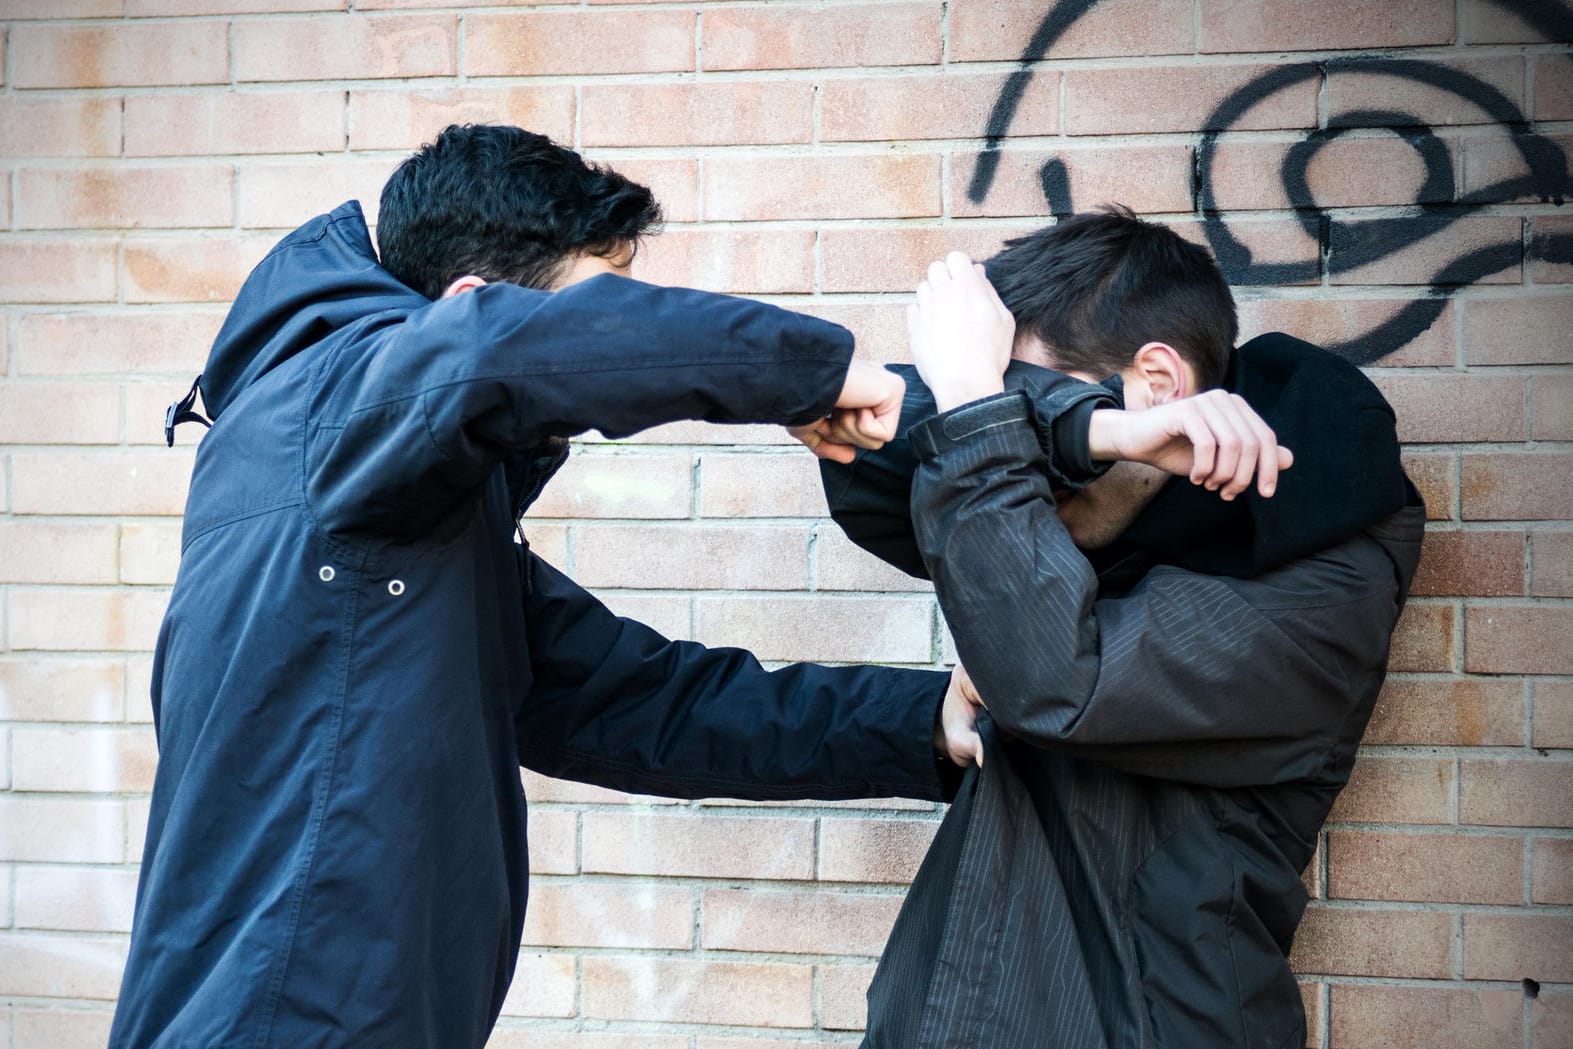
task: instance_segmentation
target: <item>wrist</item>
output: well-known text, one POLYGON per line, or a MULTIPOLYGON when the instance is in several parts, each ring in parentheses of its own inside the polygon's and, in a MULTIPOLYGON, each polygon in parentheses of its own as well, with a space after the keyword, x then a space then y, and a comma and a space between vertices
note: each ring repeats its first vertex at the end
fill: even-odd
POLYGON ((940 386, 930 386, 934 396, 937 410, 942 413, 964 405, 1003 393, 1004 387, 1002 376, 994 376, 992 380, 982 379, 951 383, 940 386))
POLYGON ((1118 438, 1123 421, 1124 411, 1116 409, 1097 409, 1091 413, 1088 432, 1088 443, 1090 458, 1096 462, 1116 461, 1122 457, 1118 447, 1118 438))

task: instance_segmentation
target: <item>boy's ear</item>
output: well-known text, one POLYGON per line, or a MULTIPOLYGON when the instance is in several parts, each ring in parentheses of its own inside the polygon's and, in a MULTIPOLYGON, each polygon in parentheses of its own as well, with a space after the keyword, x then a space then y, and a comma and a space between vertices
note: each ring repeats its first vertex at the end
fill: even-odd
POLYGON ((1150 404, 1157 405, 1187 397, 1197 392, 1195 380, 1189 367, 1173 347, 1163 342, 1149 342, 1140 347, 1134 358, 1131 370, 1139 381, 1145 384, 1150 394, 1150 404))
POLYGON ((488 283, 484 278, 471 274, 456 278, 443 292, 441 297, 446 298, 484 285, 488 283))

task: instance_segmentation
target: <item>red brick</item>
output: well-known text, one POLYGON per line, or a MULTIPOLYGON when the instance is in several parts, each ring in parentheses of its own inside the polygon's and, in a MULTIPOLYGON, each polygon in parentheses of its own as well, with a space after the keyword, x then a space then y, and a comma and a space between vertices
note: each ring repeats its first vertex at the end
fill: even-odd
POLYGON ((1573 763, 1547 760, 1501 760, 1467 759, 1462 762, 1460 785, 1460 822, 1486 826, 1573 827, 1573 763))
POLYGON ((91 869, 64 867, 25 866, 17 868, 16 887, 16 923, 19 928, 89 931, 130 932, 138 872, 133 870, 91 869))
POLYGON ((837 526, 826 524, 816 530, 814 553, 814 590, 819 591, 850 591, 864 593, 891 592, 929 592, 932 588, 928 581, 909 576, 885 563, 852 543, 837 526))
POLYGON ((752 156, 742 159, 723 158, 707 159, 704 164, 704 215, 709 220, 740 220, 870 218, 933 216, 940 214, 940 157, 929 154, 881 154, 864 156, 752 156))
POLYGON ((124 709, 123 698, 124 667, 120 662, 97 659, 65 659, 29 657, 0 659, 0 721, 108 722, 120 720, 124 709))
POLYGON ((1531 221, 1531 280, 1537 284, 1573 284, 1573 260, 1553 261, 1551 257, 1551 239, 1556 238, 1564 241, 1573 239, 1573 216, 1532 216, 1531 221))
POLYGON ((958 226, 857 229, 827 229, 820 234, 822 274, 821 292, 893 291, 911 293, 922 279, 929 264, 956 249, 981 262, 999 252, 1007 239, 1030 232, 1034 225, 985 225, 973 223, 958 226))
MULTIPOLYGON (((119 803, 114 801, 41 798, 15 798, 0 794, 0 857, 8 861, 101 864, 121 863, 125 856, 125 833, 123 812, 119 803)), ((3 993, 18 993, 8 987, 3 993)))
POLYGON ((113 1012, 105 1009, 89 1010, 74 1007, 67 1009, 16 1008, 12 1013, 13 1044, 20 1047, 48 1047, 52 1049, 99 1049, 108 1044, 113 1012))
MULTIPOLYGON (((1262 65, 1224 66, 1210 65, 1148 66, 1113 69, 1074 69, 1065 74, 1066 132, 1071 135, 1151 133, 1222 129, 1223 125, 1208 123, 1220 103, 1241 87, 1278 67, 1262 65)), ((1317 120, 1317 94, 1320 78, 1310 77, 1274 92, 1227 126, 1231 130, 1248 130, 1315 127, 1317 120)))
POLYGON ((174 523, 136 523, 128 522, 121 525, 120 560, 120 582, 131 584, 147 584, 168 586, 174 583, 180 558, 181 527, 174 523))
POLYGON ((43 157, 110 157, 120 154, 121 101, 113 98, 34 98, 7 96, 0 100, 0 155, 10 158, 43 157))
POLYGON ((1425 537, 1420 566, 1410 593, 1419 596, 1459 595, 1482 596, 1523 596, 1525 592, 1525 537, 1522 532, 1450 531, 1431 530, 1425 537))
POLYGON ((579 135, 586 146, 735 145, 810 142, 813 132, 813 85, 803 81, 773 81, 765 82, 587 85, 583 88, 579 135))
MULTIPOLYGON (((223 14, 262 14, 316 11, 346 11, 347 0, 124 0, 127 16, 163 17, 223 14)), ((356 9, 370 9, 377 5, 362 0, 357 0, 356 9)))
POLYGON ((861 955, 873 957, 880 955, 902 901, 901 896, 817 891, 777 892, 749 890, 706 890, 702 902, 702 947, 709 950, 766 951, 794 954, 861 955))
POLYGON ((1536 440, 1573 440, 1573 375, 1556 375, 1543 373, 1531 376, 1531 401, 1532 437, 1536 440))
POLYGON ((338 151, 344 147, 344 92, 336 91, 269 92, 148 95, 129 96, 125 101, 125 152, 127 156, 157 156, 317 152, 338 151))
MULTIPOLYGON (((1318 345, 1329 346, 1361 338, 1393 317, 1413 300, 1329 299, 1319 295, 1312 299, 1268 299, 1246 300, 1238 303, 1242 342, 1258 334, 1274 331, 1286 332, 1318 345)), ((1380 359, 1384 367, 1452 366, 1456 361, 1454 307, 1450 301, 1435 322, 1425 331, 1380 359)))
POLYGON ((1518 1048, 1522 1039, 1523 993, 1517 990, 1476 990, 1414 986, 1393 987, 1332 985, 1329 1045, 1335 1049, 1484 1049, 1488 1047, 1518 1048))
POLYGON ((675 960, 660 958, 596 957, 584 958, 582 1005, 584 1016, 601 1019, 629 1019, 651 1022, 729 1024, 769 1027, 807 1027, 812 1025, 813 968, 807 965, 675 960))
POLYGON ((486 88, 472 87, 417 91, 403 90, 377 90, 351 91, 349 99, 349 146, 352 150, 375 149, 413 150, 433 140, 445 126, 456 123, 501 123, 525 128, 560 141, 572 140, 575 115, 574 89, 568 84, 536 87, 486 88))
POLYGON ((1511 299, 1471 299, 1464 304, 1464 331, 1466 362, 1472 365, 1573 364, 1573 353, 1566 334, 1573 329, 1573 295, 1518 296, 1511 299))
POLYGON ((537 881, 531 885, 523 943, 534 946, 689 949, 693 942, 693 918, 691 894, 687 888, 628 882, 602 883, 571 882, 547 883, 537 881))
MULTIPOLYGON (((47 522, 18 518, 0 520, 0 582, 44 584, 102 584, 115 582, 117 573, 117 542, 114 525, 110 523, 47 522)), ((0 398, 0 418, 3 418, 3 398, 0 398)))
POLYGON ((1530 1005, 1531 1049, 1573 1049, 1573 994, 1560 989, 1545 988, 1530 1005))
POLYGON ((1534 686, 1533 698, 1534 702, 1532 745, 1539 748, 1573 749, 1573 682, 1563 681, 1537 680, 1534 686))
POLYGON ((1463 0, 1459 42, 1468 44, 1491 43, 1515 43, 1558 42, 1535 28, 1531 22, 1522 18, 1512 7, 1485 0, 1463 0))
POLYGON ((529 510, 528 518, 613 518, 668 519, 689 517, 691 503, 690 490, 692 459, 686 455, 603 455, 580 453, 572 455, 529 510))
POLYGON ((524 768, 521 772, 523 788, 532 805, 543 802, 569 804, 605 804, 678 805, 677 799, 627 794, 589 784, 549 778, 524 768))
MULTIPOLYGON (((1252 266, 1298 266, 1299 277, 1272 276, 1272 288, 1319 285, 1320 281, 1321 240, 1316 232, 1308 232, 1297 222, 1278 219, 1248 219, 1227 222, 1228 235, 1244 249, 1252 266)), ((1212 252, 1203 223, 1192 221, 1177 221, 1166 223, 1180 236, 1212 252)), ((1234 284, 1241 287, 1262 286, 1263 279, 1242 270, 1235 272, 1226 272, 1225 276, 1234 284)))
POLYGON ((113 1000, 117 993, 126 954, 126 941, 105 941, 37 935, 17 934, 0 937, 0 995, 23 997, 113 1000))
POLYGON ((1399 439, 1404 442, 1445 443, 1495 441, 1523 441, 1528 435, 1527 396, 1522 377, 1490 377, 1486 375, 1437 374, 1417 375, 1380 374, 1372 377, 1397 414, 1399 439))
POLYGON ((1002 150, 993 183, 984 201, 976 204, 967 197, 978 154, 956 156, 952 161, 950 204, 954 216, 1049 216, 1039 173, 1046 160, 1058 160, 1066 166, 1071 194, 1078 210, 1087 211, 1106 203, 1122 203, 1141 213, 1192 211, 1191 184, 1192 149, 1189 145, 1089 146, 1080 143, 1073 147, 1054 151, 1028 150, 1002 150))
MULTIPOLYGON (((1006 74, 978 74, 835 78, 824 81, 820 88, 820 138, 825 141, 873 141, 978 138, 984 131, 980 115, 988 112, 1010 79, 1006 74)), ((1059 74, 1039 71, 1012 117, 1011 132, 1017 136, 1057 134, 1059 127, 1059 74)))
POLYGON ((800 600, 792 597, 700 597, 696 603, 696 639, 711 645, 728 645, 746 648, 764 660, 810 660, 814 661, 928 663, 932 657, 933 602, 916 597, 830 597, 800 600))
POLYGON ((1451 0, 1421 0, 1399 7, 1356 0, 1331 0, 1311 6, 1293 0, 1199 0, 1200 52, 1234 52, 1399 47, 1410 47, 1452 43, 1455 27, 1454 6, 1451 0))
POLYGON ((767 232, 709 229, 668 231, 642 245, 635 258, 632 274, 639 279, 665 285, 691 287, 727 293, 764 294, 811 291, 813 283, 814 233, 806 230, 771 230, 767 232))
MULTIPOLYGON (((1311 200, 1290 201, 1283 180, 1284 161, 1296 143, 1240 141, 1223 141, 1216 146, 1207 176, 1213 206, 1225 211, 1301 207, 1334 208, 1452 201, 1452 194, 1423 197, 1419 194, 1427 178, 1424 162, 1412 147, 1398 139, 1386 138, 1338 138, 1327 141, 1313 154, 1304 172, 1311 200)), ((1306 88, 1314 89, 1314 82, 1307 81, 1306 88)))
POLYGON ((182 513, 189 482, 192 456, 164 450, 159 452, 73 452, 15 453, 12 457, 12 511, 21 514, 83 514, 97 516, 122 514, 172 516, 182 513))
POLYGON ((904 307, 898 302, 842 303, 817 297, 794 304, 792 308, 840 324, 853 332, 856 343, 856 357, 875 363, 901 362, 911 363, 904 307))
POLYGON ((453 16, 347 15, 247 20, 234 22, 234 64, 236 81, 276 81, 429 77, 455 74, 457 25, 453 16))
MULTIPOLYGON (((667 222, 690 222, 698 219, 698 161, 693 159, 619 157, 610 166, 627 177, 650 188, 654 192, 667 222)), ((587 159, 596 160, 592 151, 586 151, 587 159)))
POLYGON ((469 76, 518 76, 552 74, 580 76, 605 73, 634 73, 687 71, 695 69, 695 13, 691 11, 522 11, 495 15, 467 14, 464 71, 469 76))
POLYGON ((700 458, 699 493, 699 514, 704 517, 728 518, 771 517, 823 517, 827 511, 816 458, 793 452, 788 454, 707 454, 700 458))
POLYGON ((575 544, 576 578, 583 586, 643 589, 703 589, 800 590, 807 585, 808 532, 804 527, 755 525, 740 527, 684 525, 658 528, 650 525, 608 525, 578 530, 575 544))
POLYGON ((586 872, 759 879, 803 879, 813 876, 814 830, 812 820, 784 817, 737 817, 637 814, 595 811, 583 815, 583 868, 586 872))
POLYGON ((1454 767, 1451 759, 1363 756, 1356 762, 1348 784, 1335 802, 1329 819, 1333 821, 1426 824, 1445 824, 1453 822, 1454 767))
POLYGON ((1532 60, 1535 93, 1533 115, 1536 121, 1568 120, 1573 118, 1573 67, 1564 55, 1548 55, 1538 56, 1532 60))
POLYGON ((1484 746, 1519 746, 1524 743, 1524 687, 1517 681, 1492 678, 1416 679, 1391 676, 1386 681, 1363 740, 1369 744, 1402 744, 1484 746))
POLYGON ((1573 474, 1573 455, 1550 453, 1480 453, 1463 455, 1462 464, 1462 511, 1465 520, 1573 520, 1573 488, 1566 481, 1573 474))
POLYGON ((1388 665, 1390 671, 1450 671, 1455 669, 1456 657, 1454 638, 1458 611, 1451 605, 1427 604, 1410 601, 1400 616, 1393 638, 1388 665))
POLYGON ((122 23, 109 26, 18 25, 12 28, 8 45, 13 57, 13 86, 27 88, 218 84, 229 81, 227 24, 221 21, 183 21, 179 22, 122 23), (156 54, 158 61, 147 60, 156 54))
POLYGON ((60 240, 37 238, 15 239, 0 240, 0 301, 11 303, 85 303, 112 300, 116 293, 116 241, 101 238, 60 240))
POLYGON ((1334 831, 1329 834, 1329 896, 1334 898, 1434 902, 1517 904, 1523 902, 1523 841, 1518 836, 1410 834, 1334 831))
POLYGON ((349 199, 359 199, 368 223, 375 223, 382 186, 402 158, 386 159, 352 159, 293 163, 269 163, 241 164, 238 169, 237 218, 240 226, 252 228, 291 229, 318 215, 329 211, 349 199))
MULTIPOLYGON (((1194 50, 1193 7, 1189 0, 1108 0, 1067 28, 1046 54, 1047 58, 1141 56, 1190 53, 1194 50)), ((950 6, 950 61, 1020 61, 1049 8, 1012 0, 953 0, 950 6)))
POLYGON ((22 317, 16 352, 17 373, 23 375, 84 377, 133 373, 140 375, 195 375, 201 368, 209 347, 222 322, 222 312, 142 313, 27 314, 22 317))
MULTIPOLYGON (((530 871, 533 875, 556 874, 573 874, 578 872, 578 818, 576 812, 543 808, 533 804, 528 811, 528 839, 530 871)), ((537 881, 533 887, 530 910, 532 917, 534 909, 533 889, 543 883, 537 881)))
POLYGON ((1573 636, 1573 606, 1538 605, 1534 606, 1497 606, 1475 607, 1466 610, 1465 662, 1467 671, 1484 673, 1573 674, 1573 647, 1567 643, 1573 636))
POLYGON ((1540 904, 1573 904, 1573 839, 1561 838, 1534 838, 1532 842, 1533 855, 1531 901, 1540 904))
POLYGON ((1531 539, 1531 586, 1528 591, 1539 598, 1573 598, 1573 532, 1535 532, 1531 539))
MULTIPOLYGON (((55 0, 48 7, 47 16, 54 19, 75 18, 118 18, 122 13, 122 0, 55 0)), ((39 0, 0 0, 0 18, 19 20, 40 18, 39 0)))
POLYGON ((829 818, 822 820, 817 878, 822 881, 906 884, 911 882, 938 829, 939 823, 933 820, 829 818))
MULTIPOLYGON (((1335 285, 1384 284, 1423 285, 1432 283, 1451 262, 1479 251, 1505 245, 1519 245, 1522 240, 1522 221, 1519 217, 1496 216, 1474 216, 1462 218, 1445 225, 1446 221, 1422 216, 1401 221, 1419 223, 1415 228, 1432 230, 1427 235, 1393 253, 1357 265, 1347 264, 1342 259, 1359 257, 1352 253, 1355 239, 1372 237, 1373 233, 1367 222, 1357 221, 1334 227, 1330 236, 1328 262, 1330 282, 1335 285)), ((1479 282, 1485 284, 1519 283, 1522 278, 1520 261, 1482 277, 1479 282)))
POLYGON ((38 444, 102 445, 118 443, 120 436, 120 396, 117 387, 105 384, 33 382, 12 382, 0 386, 0 444, 38 444))
MULTIPOLYGON (((534 1024, 514 1026, 505 1018, 494 1029, 485 1049, 691 1049, 687 1035, 661 1035, 562 1030, 547 1031, 534 1024)), ((747 1049, 772 1049, 772 1044, 749 1039, 747 1049)), ((816 1047, 794 1043, 790 1049, 816 1049, 816 1047)), ((700 1039, 701 1049, 707 1044, 700 1039)))
MULTIPOLYGON (((1408 77, 1377 71, 1356 62, 1334 66, 1329 72, 1323 98, 1324 110, 1334 118, 1352 111, 1389 111, 1403 114, 1405 124, 1419 123, 1435 127, 1449 125, 1496 124, 1498 118, 1465 95, 1408 77)), ((1515 55, 1430 64, 1480 81, 1500 91, 1510 102, 1521 106, 1524 99, 1525 72, 1523 59, 1515 55)), ((1411 22, 1410 12, 1364 4, 1364 9, 1411 22)))
POLYGON ((865 1028, 867 1021, 867 992, 876 968, 869 965, 821 965, 819 969, 819 1013, 821 1025, 829 1029, 859 1031, 865 1028))
MULTIPOLYGON (((126 302, 133 303, 206 302, 225 303, 232 301, 248 274, 275 244, 276 236, 226 233, 215 236, 136 239, 125 241, 123 257, 126 302)), ((193 363, 199 369, 219 325, 208 326, 214 316, 221 322, 222 314, 156 314, 92 318, 55 321, 61 338, 76 334, 72 327, 91 323, 107 331, 123 325, 146 329, 150 337, 158 326, 179 324, 194 333, 204 333, 201 341, 188 343, 184 339, 156 349, 143 343, 119 347, 118 359, 132 359, 132 354, 157 353, 177 371, 188 371, 193 363)), ((75 349, 75 354, 98 350, 91 344, 75 349)), ((24 318, 24 332, 31 318, 24 318)), ((140 368, 122 369, 140 372, 140 368)))
POLYGON ((1323 984, 1312 981, 1300 981, 1299 987, 1307 1024, 1306 1046, 1319 1046, 1323 1044, 1322 1033, 1326 1026, 1323 984))
POLYGON ((1427 520, 1454 520, 1458 500, 1457 483, 1458 463, 1452 454, 1411 453, 1402 454, 1404 469, 1424 500, 1427 510, 1427 520))
MULTIPOLYGON (((637 434, 637 444, 643 446, 666 445, 708 445, 753 447, 774 445, 785 446, 800 446, 781 426, 764 424, 739 424, 722 426, 694 420, 687 420, 654 427, 637 434)), ((589 446, 607 439, 593 431, 580 439, 589 446)), ((789 301, 782 304, 794 309, 797 304, 789 301)))
POLYGON ((1370 907, 1354 908, 1315 904, 1308 907, 1296 935, 1289 962, 1297 973, 1418 978, 1449 978, 1452 974, 1453 917, 1449 914, 1431 911, 1387 910, 1370 907))
POLYGON ((10 642, 12 650, 69 651, 152 651, 168 598, 168 593, 142 590, 116 591, 76 588, 52 589, 11 589, 11 625, 10 642))
POLYGON ((24 169, 17 176, 16 226, 23 229, 84 228, 115 227, 122 228, 231 226, 234 214, 231 169, 227 166, 206 165, 198 167, 118 167, 92 170, 24 169))
POLYGON ((1463 974, 1466 979, 1514 980, 1529 978, 1545 983, 1573 983, 1573 917, 1538 914, 1499 914, 1469 913, 1464 915, 1464 955, 1463 974))
POLYGON ((703 64, 706 70, 797 69, 828 67, 857 67, 936 64, 941 58, 941 5, 931 1, 919 3, 886 3, 825 8, 819 5, 777 5, 769 7, 707 8, 701 28, 703 64))
POLYGON ((573 955, 521 952, 514 977, 500 1011, 503 1016, 568 1017, 574 1016, 576 983, 575 960, 573 955))
MULTIPOLYGON (((1483 134, 1470 137, 1462 143, 1462 191, 1496 203, 1545 203, 1548 196, 1565 192, 1565 188, 1545 188, 1543 179, 1537 178, 1520 148, 1523 140, 1514 138, 1504 128, 1492 127, 1483 134), (1519 185, 1516 191, 1503 191, 1495 188, 1511 183, 1519 185)), ((1539 138, 1541 146, 1551 145, 1566 156, 1573 155, 1573 135, 1550 135, 1539 138)))

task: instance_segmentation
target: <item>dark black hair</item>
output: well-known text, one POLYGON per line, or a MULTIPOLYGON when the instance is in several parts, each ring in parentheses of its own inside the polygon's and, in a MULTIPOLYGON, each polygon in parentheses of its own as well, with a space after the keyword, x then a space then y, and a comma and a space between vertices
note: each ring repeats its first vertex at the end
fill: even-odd
POLYGON ((1097 212, 1072 215, 1052 226, 1006 242, 1006 248, 985 263, 987 275, 1016 320, 1018 332, 1030 332, 1042 340, 1057 367, 1108 376, 1130 365, 1142 344, 1155 341, 1170 344, 1193 369, 1204 390, 1223 382, 1238 331, 1235 305, 1227 283, 1210 254, 1166 227, 1138 219, 1129 209, 1116 205, 1097 212))
POLYGON ((549 288, 572 257, 585 253, 609 258, 636 248, 640 237, 658 231, 662 213, 650 190, 609 169, 586 163, 576 152, 553 143, 549 138, 514 127, 493 125, 451 125, 397 168, 382 189, 377 234, 383 266, 402 282, 432 299, 439 297, 452 281, 467 274, 539 288, 549 288))

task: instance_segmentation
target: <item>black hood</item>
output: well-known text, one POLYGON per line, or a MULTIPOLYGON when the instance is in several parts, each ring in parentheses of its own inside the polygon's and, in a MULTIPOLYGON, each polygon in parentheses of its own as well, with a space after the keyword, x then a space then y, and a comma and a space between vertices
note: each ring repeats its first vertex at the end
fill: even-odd
POLYGON ((208 415, 215 419, 250 385, 283 362, 343 326, 386 311, 406 313, 430 302, 380 267, 359 202, 352 200, 300 227, 277 244, 247 278, 216 339, 199 382, 208 415))

